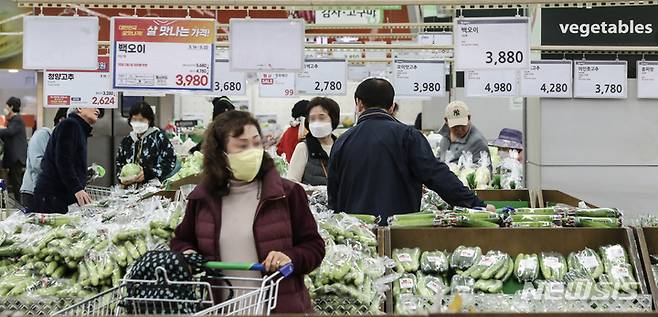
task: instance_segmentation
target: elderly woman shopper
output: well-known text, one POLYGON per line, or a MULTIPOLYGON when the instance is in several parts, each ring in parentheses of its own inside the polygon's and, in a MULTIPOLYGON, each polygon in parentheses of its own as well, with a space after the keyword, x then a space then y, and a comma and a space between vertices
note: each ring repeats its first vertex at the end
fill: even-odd
MULTIPOLYGON (((311 313, 312 309, 309 293, 304 284, 303 277, 319 266, 324 256, 324 243, 317 230, 317 225, 309 209, 306 193, 300 185, 281 178, 275 168, 273 160, 264 152, 261 131, 258 121, 247 112, 231 111, 218 116, 209 127, 204 138, 204 179, 188 197, 188 205, 183 221, 177 228, 171 243, 172 250, 185 253, 198 252, 211 261, 262 263, 270 273, 291 262, 294 267, 294 274, 280 283, 276 313, 311 313)), ((225 271, 225 275, 252 278, 262 277, 260 272, 225 271)))

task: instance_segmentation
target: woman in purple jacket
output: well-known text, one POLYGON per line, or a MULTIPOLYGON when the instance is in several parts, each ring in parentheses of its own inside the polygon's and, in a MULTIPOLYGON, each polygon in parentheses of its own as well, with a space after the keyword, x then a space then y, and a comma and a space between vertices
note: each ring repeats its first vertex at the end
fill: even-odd
MULTIPOLYGON (((294 265, 294 274, 280 282, 277 307, 274 313, 311 313, 312 309, 309 294, 303 283, 303 276, 319 266, 324 256, 324 243, 317 230, 317 225, 309 209, 306 194, 302 187, 279 176, 273 161, 263 150, 260 125, 248 112, 232 111, 218 116, 210 125, 204 138, 204 179, 188 197, 188 205, 184 219, 176 230, 171 245, 172 250, 183 252, 199 252, 211 261, 239 262, 260 262, 271 272, 290 262, 294 265)), ((225 275, 253 278, 261 277, 259 272, 226 271, 225 275)))

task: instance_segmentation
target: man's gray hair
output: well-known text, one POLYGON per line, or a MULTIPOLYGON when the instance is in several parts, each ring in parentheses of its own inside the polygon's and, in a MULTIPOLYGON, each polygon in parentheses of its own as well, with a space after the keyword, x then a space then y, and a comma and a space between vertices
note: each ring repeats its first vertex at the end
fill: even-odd
POLYGON ((72 114, 77 112, 78 108, 76 107, 70 107, 67 112, 67 117, 72 114))

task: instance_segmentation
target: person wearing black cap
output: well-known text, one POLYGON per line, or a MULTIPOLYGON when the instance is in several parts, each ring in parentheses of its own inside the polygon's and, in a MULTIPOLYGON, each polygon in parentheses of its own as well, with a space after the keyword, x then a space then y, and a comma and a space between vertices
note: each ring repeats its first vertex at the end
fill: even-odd
POLYGON ((302 124, 303 119, 306 113, 309 102, 308 100, 300 100, 293 106, 291 115, 293 119, 290 124, 290 126, 282 135, 277 145, 277 154, 281 156, 285 155, 285 159, 290 162, 295 149, 298 143, 304 138, 306 130, 302 124))
MULTIPOLYGON (((235 110, 235 107, 227 96, 217 97, 213 98, 212 103, 213 107, 212 118, 212 122, 218 116, 224 112, 231 111, 235 110)), ((189 153, 192 154, 197 151, 201 151, 202 147, 202 142, 199 142, 198 144, 189 150, 189 153)))
POLYGON ((9 184, 11 187, 11 191, 16 200, 20 200, 20 191, 27 155, 27 141, 25 124, 20 114, 21 106, 21 102, 19 98, 11 97, 7 100, 4 112, 5 117, 7 120, 7 127, 0 130, 0 137, 4 143, 4 156, 2 162, 3 168, 8 169, 8 174, 9 184))

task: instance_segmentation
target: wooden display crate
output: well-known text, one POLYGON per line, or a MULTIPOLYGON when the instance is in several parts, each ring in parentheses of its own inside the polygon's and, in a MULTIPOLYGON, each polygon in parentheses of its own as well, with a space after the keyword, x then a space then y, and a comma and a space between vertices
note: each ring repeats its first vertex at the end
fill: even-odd
POLYGON ((658 286, 655 281, 655 277, 651 268, 650 255, 658 254, 658 228, 635 228, 635 235, 636 233, 638 247, 645 275, 644 277, 653 297, 654 309, 658 308, 658 286))

